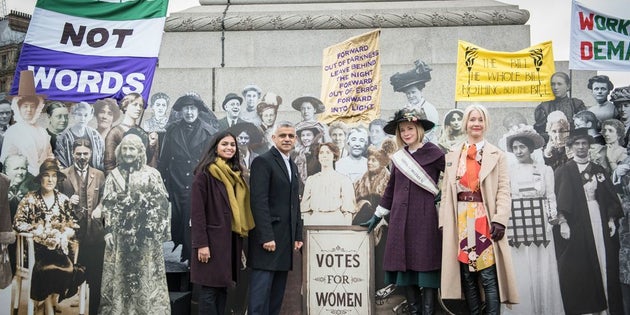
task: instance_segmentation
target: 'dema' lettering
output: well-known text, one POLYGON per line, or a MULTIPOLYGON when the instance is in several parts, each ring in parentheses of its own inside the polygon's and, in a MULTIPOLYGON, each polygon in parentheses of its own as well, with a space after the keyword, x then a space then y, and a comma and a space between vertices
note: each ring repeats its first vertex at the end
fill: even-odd
POLYGON ((315 292, 317 304, 319 306, 332 306, 357 307, 361 307, 363 304, 363 297, 361 293, 345 292, 315 292))
POLYGON ((630 60, 630 42, 618 41, 619 42, 611 41, 597 41, 593 42, 583 41, 580 44, 580 56, 581 60, 630 60))

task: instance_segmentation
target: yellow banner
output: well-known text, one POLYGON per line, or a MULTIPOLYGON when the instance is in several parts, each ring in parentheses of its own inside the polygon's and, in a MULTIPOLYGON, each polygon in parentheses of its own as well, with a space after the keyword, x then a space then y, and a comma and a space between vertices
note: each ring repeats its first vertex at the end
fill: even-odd
POLYGON ((375 30, 349 39, 341 43, 325 48, 323 52, 321 99, 325 106, 325 111, 320 116, 319 120, 324 123, 340 120, 349 123, 363 123, 367 124, 380 116, 381 81, 379 44, 380 30, 375 30))
POLYGON ((473 44, 460 40, 458 44, 457 72, 456 81, 456 101, 542 101, 554 99, 550 84, 550 79, 555 70, 551 40, 516 52, 504 52, 487 50, 473 44))

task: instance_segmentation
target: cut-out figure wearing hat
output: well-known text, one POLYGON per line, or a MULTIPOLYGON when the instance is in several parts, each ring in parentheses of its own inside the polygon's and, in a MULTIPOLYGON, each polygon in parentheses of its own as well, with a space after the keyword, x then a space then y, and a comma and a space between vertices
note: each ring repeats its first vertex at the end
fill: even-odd
POLYGON ((242 95, 244 100, 243 101, 245 106, 240 114, 240 118, 255 125, 259 125, 261 122, 261 120, 257 110, 257 106, 261 100, 262 92, 261 88, 254 84, 249 84, 243 88, 242 95))
MULTIPOLYGON (((439 115, 435 106, 427 101, 423 94, 423 90, 427 82, 431 81, 431 74, 432 68, 423 61, 417 60, 413 63, 415 68, 403 73, 396 73, 390 77, 390 82, 395 92, 405 93, 408 103, 405 107, 409 109, 414 109, 417 111, 424 111, 427 119, 437 125, 439 122, 439 115)), ((424 142, 430 141, 437 144, 437 133, 433 130, 425 130, 424 142)))
POLYGON ((323 142, 331 142, 328 132, 328 126, 322 123, 318 122, 317 118, 317 114, 323 113, 325 110, 325 106, 321 100, 313 96, 306 95, 297 98, 293 100, 291 104, 294 109, 300 112, 301 116, 301 121, 296 124, 296 128, 299 129, 299 125, 304 122, 312 122, 316 123, 320 126, 323 131, 323 142))
POLYGON ((275 125, 277 118, 278 109, 282 102, 282 98, 278 95, 272 92, 267 92, 263 97, 258 104, 256 110, 261 122, 258 126, 264 134, 263 139, 268 149, 274 144, 271 138, 275 125))
POLYGON ((228 93, 222 103, 222 109, 226 112, 226 116, 218 121, 219 129, 221 131, 225 130, 230 127, 238 123, 246 122, 240 117, 242 110, 242 106, 243 98, 234 93, 228 93))
POLYGON ((182 119, 169 126, 164 136, 158 167, 170 196, 172 213, 171 220, 171 233, 172 239, 176 246, 180 244, 183 245, 181 257, 182 262, 190 258, 191 249, 189 222, 190 218, 190 197, 192 184, 194 176, 193 171, 195 167, 199 162, 210 140, 218 130, 201 119, 201 113, 209 111, 202 100, 196 96, 185 95, 178 98, 173 105, 173 110, 180 112, 182 119))
POLYGON ((14 113, 15 124, 9 127, 5 133, 0 156, 0 160, 4 160, 8 155, 20 154, 26 157, 28 161, 28 169, 31 174, 36 175, 39 173, 39 167, 42 162, 48 158, 54 158, 50 142, 50 137, 45 129, 35 124, 43 111, 45 95, 36 94, 33 71, 25 70, 20 72, 20 78, 18 95, 11 97, 12 104, 11 107, 14 113))
POLYGON ((554 228, 554 239, 564 311, 568 314, 605 312, 622 313, 620 300, 621 292, 619 281, 619 238, 616 222, 623 214, 621 205, 607 171, 600 165, 591 161, 589 157, 590 144, 594 141, 585 127, 571 130, 567 143, 573 154, 573 158, 555 170, 555 187, 558 211, 559 226, 554 228))

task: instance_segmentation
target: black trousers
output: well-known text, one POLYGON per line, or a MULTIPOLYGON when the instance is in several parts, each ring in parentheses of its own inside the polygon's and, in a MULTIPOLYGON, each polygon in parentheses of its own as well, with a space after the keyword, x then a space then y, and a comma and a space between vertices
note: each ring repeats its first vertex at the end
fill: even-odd
POLYGON ((470 314, 473 315, 481 314, 483 304, 478 284, 480 280, 485 296, 485 314, 500 314, 500 302, 498 281, 497 277, 496 266, 494 265, 485 269, 475 272, 470 272, 467 264, 460 263, 461 278, 462 286, 470 314))

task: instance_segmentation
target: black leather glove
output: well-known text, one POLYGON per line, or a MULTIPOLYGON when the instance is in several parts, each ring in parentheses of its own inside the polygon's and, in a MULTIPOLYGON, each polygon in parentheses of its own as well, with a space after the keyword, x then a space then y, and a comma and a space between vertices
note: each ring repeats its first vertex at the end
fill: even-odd
POLYGON ((495 222, 491 222, 491 226, 490 233, 492 240, 497 241, 501 240, 504 237, 505 233, 505 226, 499 223, 495 222))
POLYGON ((440 204, 441 198, 441 190, 439 190, 437 194, 434 198, 434 203, 436 206, 439 202, 440 204))
POLYGON ((367 222, 361 223, 359 225, 364 227, 368 227, 367 233, 371 233, 381 220, 382 218, 375 215, 373 215, 367 222))

